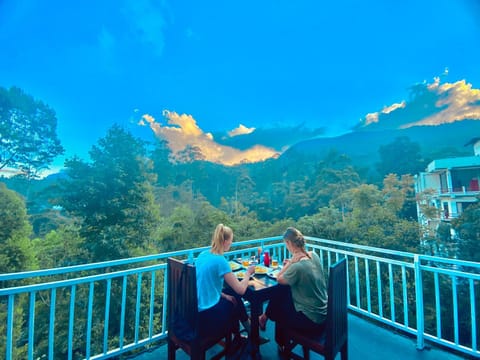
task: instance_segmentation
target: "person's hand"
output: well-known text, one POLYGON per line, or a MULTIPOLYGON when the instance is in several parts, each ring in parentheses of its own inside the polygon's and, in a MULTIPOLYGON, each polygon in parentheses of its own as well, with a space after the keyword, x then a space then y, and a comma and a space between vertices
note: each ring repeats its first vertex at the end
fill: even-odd
POLYGON ((290 263, 290 259, 284 259, 283 262, 283 266, 285 266, 289 264, 290 263))
POLYGON ((250 265, 247 269, 246 274, 247 272, 248 277, 249 277, 253 274, 255 273, 255 265, 250 265))

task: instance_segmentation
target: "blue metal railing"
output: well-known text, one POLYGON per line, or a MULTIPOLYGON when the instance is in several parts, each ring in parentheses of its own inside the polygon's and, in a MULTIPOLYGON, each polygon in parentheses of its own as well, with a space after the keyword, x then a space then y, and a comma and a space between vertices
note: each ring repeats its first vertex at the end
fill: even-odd
MULTIPOLYGON (((0 324, 5 323, 1 314, 6 314, 6 327, 0 326, 0 356, 9 360, 18 358, 39 359, 69 358, 106 359, 150 346, 166 337, 166 259, 170 256, 193 260, 205 247, 127 259, 69 267, 0 275, 0 324)), ((426 340, 466 354, 479 356, 476 314, 479 306, 480 264, 338 242, 306 236, 308 249, 318 253, 325 269, 341 258, 347 257, 349 310, 415 336, 418 349, 423 348, 426 340)), ((225 255, 231 259, 254 255, 260 246, 282 261, 288 254, 280 236, 234 243, 230 252, 225 255)))

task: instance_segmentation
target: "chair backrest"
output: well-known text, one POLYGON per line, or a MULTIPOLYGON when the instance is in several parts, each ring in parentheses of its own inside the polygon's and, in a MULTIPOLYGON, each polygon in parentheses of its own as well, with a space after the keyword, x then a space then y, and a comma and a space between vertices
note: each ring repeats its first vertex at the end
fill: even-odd
POLYGON ((328 285, 328 303, 326 325, 326 349, 333 355, 338 352, 347 339, 348 332, 347 311, 347 294, 346 259, 344 258, 331 266, 330 265, 328 285))
POLYGON ((193 332, 193 335, 196 336, 198 327, 198 302, 197 295, 196 270, 195 265, 183 263, 182 261, 172 258, 168 258, 167 263, 167 274, 168 278, 167 285, 168 299, 167 303, 168 307, 167 314, 168 331, 176 332, 173 322, 180 320, 189 326, 193 332))

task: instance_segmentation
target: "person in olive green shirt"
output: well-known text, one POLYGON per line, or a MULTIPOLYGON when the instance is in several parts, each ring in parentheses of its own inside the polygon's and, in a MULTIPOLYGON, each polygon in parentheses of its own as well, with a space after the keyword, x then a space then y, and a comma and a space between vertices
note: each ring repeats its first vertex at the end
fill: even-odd
POLYGON ((319 333, 323 330, 327 312, 327 292, 325 275, 318 255, 314 252, 306 252, 305 247, 305 239, 301 232, 293 227, 289 227, 283 236, 285 244, 291 255, 291 259, 285 261, 283 267, 277 276, 278 282, 286 286, 279 287, 278 292, 270 301, 265 312, 259 318, 260 329, 264 330, 268 319, 278 322, 283 326, 310 333, 319 333))

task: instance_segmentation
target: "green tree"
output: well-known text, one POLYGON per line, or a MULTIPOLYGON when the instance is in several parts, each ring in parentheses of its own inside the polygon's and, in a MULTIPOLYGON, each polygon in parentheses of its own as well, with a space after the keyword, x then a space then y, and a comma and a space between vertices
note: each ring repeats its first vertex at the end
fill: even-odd
POLYGON ((407 137, 402 135, 402 137, 398 137, 391 143, 381 146, 378 151, 380 157, 380 161, 376 165, 379 174, 383 177, 388 174, 394 173, 399 175, 410 174, 415 174, 424 169, 425 163, 422 159, 420 151, 420 144, 413 142, 407 137))
POLYGON ((6 167, 17 169, 27 178, 36 178, 39 171, 48 167, 56 157, 64 152, 56 133, 57 121, 55 112, 50 107, 28 95, 15 86, 7 90, 0 86, 0 170, 6 167))
POLYGON ((154 171, 157 175, 157 179, 158 185, 162 186, 166 186, 172 183, 174 176, 175 167, 171 161, 172 154, 168 146, 168 143, 164 140, 159 140, 154 143, 154 148, 151 152, 150 157, 153 162, 154 166, 154 171))
POLYGON ((19 194, 9 189, 2 183, 0 183, 0 248, 2 249, 0 253, 0 273, 9 273, 28 270, 36 268, 35 258, 35 254, 31 245, 30 237, 32 233, 32 229, 29 223, 24 200, 19 194))
POLYGON ((69 213, 79 219, 80 233, 85 240, 85 245, 93 261, 102 261, 141 255, 151 250, 152 240, 156 232, 156 227, 159 222, 159 209, 154 200, 152 184, 157 180, 151 171, 151 163, 145 156, 145 144, 115 124, 90 152, 91 164, 76 158, 66 161, 68 178, 62 182, 63 192, 60 203, 69 213))
POLYGON ((478 202, 471 205, 466 208, 459 218, 453 219, 451 223, 453 227, 458 235, 458 255, 459 259, 480 262, 480 198, 478 202))
POLYGON ((374 185, 369 185, 363 184, 347 192, 347 197, 351 198, 349 207, 353 210, 345 216, 345 241, 376 247, 381 247, 395 250, 410 251, 416 252, 420 241, 419 224, 415 221, 403 219, 398 216, 398 209, 403 207, 396 197, 398 193, 396 189, 388 191, 382 191, 374 185))
MULTIPOLYGON (((0 273, 11 273, 29 270, 36 268, 35 256, 34 251, 29 238, 32 232, 28 219, 24 200, 19 194, 9 189, 2 182, 0 184, 0 273)), ((15 297, 14 319, 23 319, 27 302, 27 298, 23 295, 15 297)), ((6 334, 7 299, 3 298, 0 302, 0 334, 6 334)), ((13 347, 12 352, 13 358, 26 358, 26 346, 16 342, 13 347)), ((13 339, 17 340, 22 338, 23 326, 22 321, 16 321, 13 326, 13 339)), ((5 341, 0 341, 0 354, 6 354, 5 341)), ((1 284, 1 287, 16 286, 15 280, 10 282, 1 284)))
POLYGON ((414 181, 412 176, 408 174, 399 176, 400 178, 395 174, 389 174, 384 178, 382 191, 386 205, 401 218, 417 220, 417 214, 415 193, 413 185, 414 181))
POLYGON ((81 263, 82 259, 88 258, 83 247, 83 240, 80 236, 78 227, 72 225, 60 226, 57 230, 53 230, 47 233, 44 238, 37 238, 32 241, 32 245, 36 250, 36 256, 40 268, 45 269, 76 265, 81 263))

